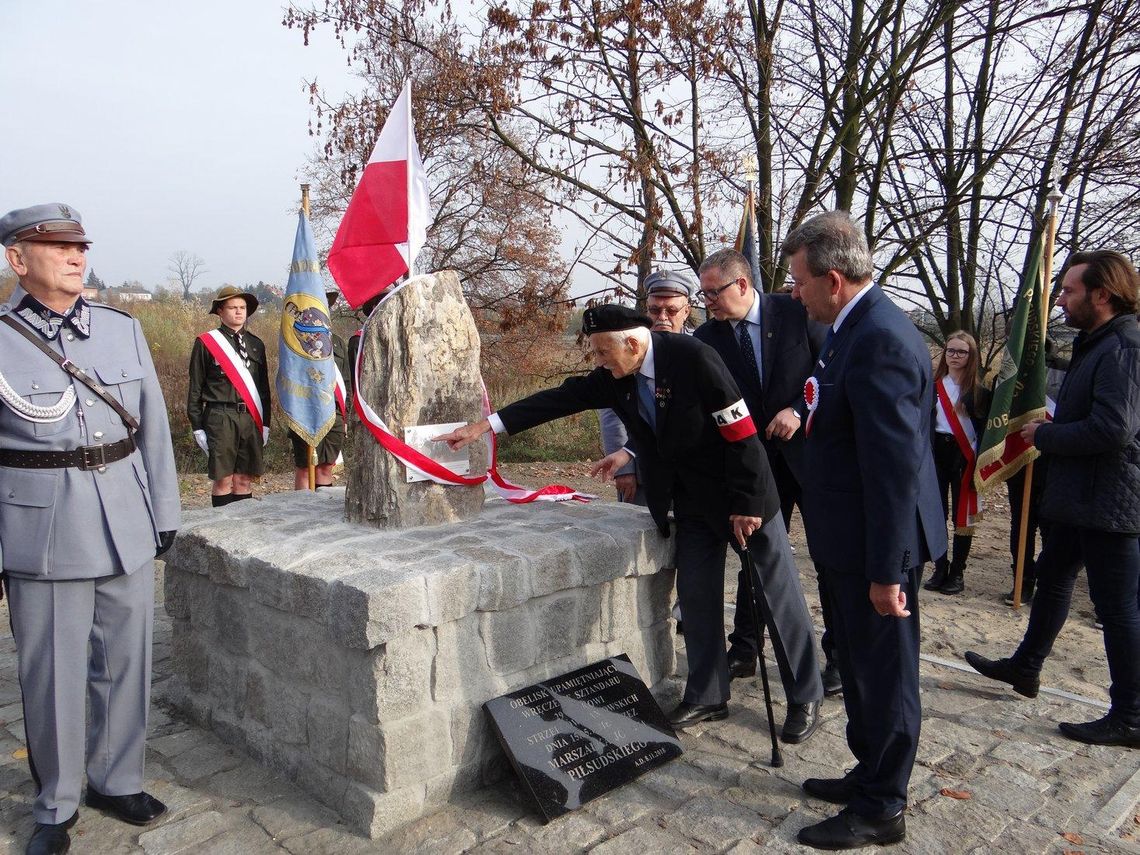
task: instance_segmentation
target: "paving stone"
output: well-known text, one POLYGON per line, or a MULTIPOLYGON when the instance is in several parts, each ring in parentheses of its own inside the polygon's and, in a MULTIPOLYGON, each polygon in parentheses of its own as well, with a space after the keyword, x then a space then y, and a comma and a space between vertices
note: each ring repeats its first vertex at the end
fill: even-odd
POLYGON ((244 758, 234 749, 221 747, 215 744, 203 743, 193 750, 184 752, 170 760, 170 764, 180 778, 188 782, 192 782, 212 776, 240 765, 244 758))
POLYGON ((1040 779, 1021 770, 1004 764, 987 767, 979 776, 971 780, 969 788, 974 792, 974 801, 1015 817, 1029 818, 1047 802, 1043 794, 1047 786, 1041 783, 1040 779))
POLYGON ((280 852, 280 848, 266 833, 261 827, 246 818, 234 825, 226 828, 213 838, 195 847, 195 855, 253 855, 257 853, 280 852))
POLYGON ((671 803, 678 804, 717 786, 716 779, 707 773, 692 766, 673 762, 649 772, 638 780, 641 785, 671 803))
POLYGON ((766 828, 766 824, 758 814, 747 808, 726 799, 719 794, 699 797, 666 814, 662 819, 664 827, 678 836, 690 838, 708 847, 719 850, 738 840, 749 838, 761 827, 766 828))
POLYGON ((583 809, 595 816, 610 833, 620 831, 651 813, 663 811, 669 803, 651 790, 634 781, 587 803, 583 809))
POLYGON ((279 842, 308 833, 317 829, 336 825, 339 820, 335 813, 298 793, 298 794, 275 800, 257 807, 251 811, 251 818, 274 840, 279 842))
POLYGON ((343 827, 325 827, 282 841, 281 847, 294 855, 359 855, 359 853, 374 853, 379 851, 374 842, 355 834, 343 827))
POLYGON ((241 820, 241 816, 224 814, 217 811, 207 811, 170 823, 164 824, 155 829, 143 832, 139 838, 139 844, 147 855, 175 855, 201 851, 202 844, 229 828, 235 827, 241 820))
POLYGON ((232 805, 253 803, 262 804, 298 794, 297 788, 261 763, 251 759, 245 759, 238 767, 210 777, 208 784, 209 791, 232 805))
POLYGON ((1034 743, 1010 740, 997 745, 990 754, 993 758, 1005 761, 1029 772, 1039 773, 1070 759, 1074 752, 1056 745, 1034 743))
POLYGON ((191 749, 195 749, 205 744, 216 745, 216 740, 205 732, 188 724, 184 724, 182 729, 162 737, 149 739, 147 743, 148 748, 170 758, 175 757, 191 749))
POLYGON ((653 824, 636 827, 592 848, 591 855, 629 855, 629 853, 653 853, 653 855, 687 855, 700 851, 696 845, 677 837, 653 824))
POLYGON ((455 812, 446 810, 423 818, 413 824, 378 841, 378 848, 385 851, 398 852, 404 855, 440 855, 440 853, 462 852, 477 844, 476 834, 460 823, 455 812))

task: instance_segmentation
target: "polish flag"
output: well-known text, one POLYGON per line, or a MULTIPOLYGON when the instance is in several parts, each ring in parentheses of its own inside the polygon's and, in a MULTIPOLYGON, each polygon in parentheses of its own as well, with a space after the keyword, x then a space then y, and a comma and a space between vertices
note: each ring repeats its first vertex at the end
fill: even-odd
POLYGON ((411 111, 411 83, 409 79, 391 110, 377 140, 373 151, 341 222, 328 257, 328 267, 348 303, 356 308, 383 291, 403 275, 411 271, 418 253, 424 244, 431 213, 427 180, 415 137, 411 111))

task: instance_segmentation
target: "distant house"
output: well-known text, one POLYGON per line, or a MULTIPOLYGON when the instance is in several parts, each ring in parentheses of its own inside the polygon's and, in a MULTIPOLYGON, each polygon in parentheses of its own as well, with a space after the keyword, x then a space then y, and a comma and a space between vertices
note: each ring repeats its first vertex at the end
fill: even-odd
POLYGON ((151 301, 153 297, 152 293, 140 286, 136 285, 124 285, 105 289, 102 293, 103 298, 107 300, 121 302, 125 303, 130 302, 142 302, 151 301))
POLYGON ((88 286, 84 286, 82 293, 82 299, 89 301, 99 301, 102 293, 98 288, 88 286))

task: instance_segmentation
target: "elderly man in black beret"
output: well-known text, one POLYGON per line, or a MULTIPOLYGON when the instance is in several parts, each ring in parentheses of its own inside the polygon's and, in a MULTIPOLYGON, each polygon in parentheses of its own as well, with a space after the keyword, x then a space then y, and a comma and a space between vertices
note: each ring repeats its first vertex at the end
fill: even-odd
POLYGON ((667 515, 672 506, 676 523, 677 588, 684 619, 689 671, 683 700, 669 716, 675 728, 728 716, 729 680, 723 621, 724 565, 728 543, 748 546, 768 599, 779 599, 785 609, 798 602, 801 615, 778 629, 784 654, 776 657, 789 695, 785 735, 802 742, 815 728, 822 691, 815 655, 811 623, 779 510, 779 501, 753 421, 735 383, 713 349, 691 337, 651 332, 649 319, 624 306, 604 305, 586 310, 582 324, 598 367, 585 376, 571 377, 559 387, 533 394, 480 421, 436 438, 460 449, 489 431, 513 434, 575 412, 608 407, 617 412, 628 432, 630 445, 604 457, 592 471, 607 479, 636 454, 644 481, 648 507, 663 537, 670 531, 667 515))

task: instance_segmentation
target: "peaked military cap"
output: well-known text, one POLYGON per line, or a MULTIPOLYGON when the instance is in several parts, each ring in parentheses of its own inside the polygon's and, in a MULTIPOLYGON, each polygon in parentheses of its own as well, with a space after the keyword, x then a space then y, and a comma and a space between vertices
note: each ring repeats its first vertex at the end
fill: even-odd
POLYGON ((0 242, 7 248, 20 241, 77 243, 88 244, 93 243, 85 233, 79 212, 64 203, 48 203, 14 210, 0 218, 0 242))
POLYGON ((243 291, 235 286, 230 285, 222 288, 213 299, 209 314, 217 314, 222 304, 231 299, 237 297, 241 297, 245 299, 247 306, 247 317, 252 315, 257 310, 259 303, 258 299, 251 293, 243 291))
POLYGON ((611 332, 622 331, 640 327, 650 328, 652 324, 649 318, 628 307, 616 304, 603 304, 586 310, 583 316, 582 332, 587 335, 603 332, 611 332))
POLYGON ((650 274, 645 281, 646 294, 651 295, 655 294, 664 295, 676 295, 691 298, 694 286, 691 277, 681 272, 659 270, 650 274))

